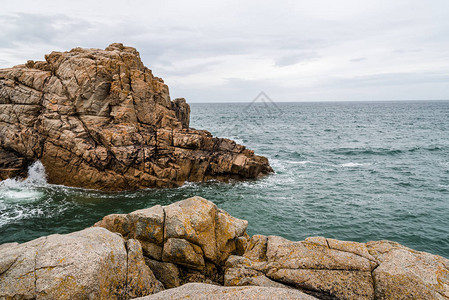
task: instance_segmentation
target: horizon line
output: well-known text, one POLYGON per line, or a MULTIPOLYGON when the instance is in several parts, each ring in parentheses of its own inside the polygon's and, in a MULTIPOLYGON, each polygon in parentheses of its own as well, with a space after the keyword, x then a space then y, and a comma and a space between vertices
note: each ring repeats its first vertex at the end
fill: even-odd
MULTIPOLYGON (((288 101, 274 101, 274 100, 271 102, 278 103, 317 103, 344 102, 442 102, 449 101, 449 99, 424 99, 426 100, 420 99, 405 99, 403 100, 310 100, 288 101)), ((255 101, 253 100, 251 101, 211 101, 207 102, 201 101, 198 102, 194 101, 187 101, 187 103, 206 104, 217 104, 246 103, 251 103, 255 101)))

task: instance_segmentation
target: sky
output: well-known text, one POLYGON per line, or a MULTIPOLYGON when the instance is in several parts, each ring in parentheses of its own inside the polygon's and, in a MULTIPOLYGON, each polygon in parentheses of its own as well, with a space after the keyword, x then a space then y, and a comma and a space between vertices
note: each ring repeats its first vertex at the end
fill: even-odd
POLYGON ((449 100, 449 0, 388 0, 233 1, 170 1, 130 1, 124 0, 93 1, 12 1, 0 0, 0 69, 24 63, 28 60, 43 60, 45 54, 55 51, 66 51, 76 47, 103 49, 115 41, 137 48, 145 65, 169 85, 171 98, 184 97, 189 102, 251 102, 262 90, 274 101, 357 101, 380 100, 449 100))

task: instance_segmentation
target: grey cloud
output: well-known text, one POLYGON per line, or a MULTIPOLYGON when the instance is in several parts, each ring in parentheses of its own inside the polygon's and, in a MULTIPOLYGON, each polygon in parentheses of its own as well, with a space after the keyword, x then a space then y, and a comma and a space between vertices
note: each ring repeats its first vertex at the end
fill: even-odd
POLYGON ((63 40, 67 40, 67 33, 73 34, 75 32, 86 31, 92 27, 92 24, 83 20, 70 18, 65 15, 51 15, 35 14, 15 13, 17 14, 0 15, 0 22, 2 29, 0 32, 0 44, 2 48, 10 48, 17 47, 21 44, 30 45, 37 43, 51 44, 63 40))
POLYGON ((185 76, 199 73, 205 71, 211 70, 215 66, 221 62, 220 60, 217 59, 206 62, 192 64, 191 66, 182 68, 177 67, 176 65, 165 60, 158 60, 157 63, 153 63, 154 68, 158 68, 159 71, 163 72, 165 76, 185 76))
POLYGON ((353 62, 358 62, 366 60, 366 57, 360 57, 358 58, 351 59, 348 61, 353 62))
POLYGON ((278 96, 282 90, 275 84, 268 80, 249 80, 237 78, 226 78, 225 82, 222 85, 210 87, 203 87, 199 88, 193 87, 186 89, 174 87, 170 87, 170 92, 173 97, 178 97, 182 95, 189 101, 194 102, 250 102, 263 91, 274 101, 282 101, 282 99, 276 97, 278 96), (209 95, 206 97, 203 95, 209 95))
POLYGON ((348 88, 367 87, 376 87, 381 88, 385 86, 400 85, 417 85, 431 83, 445 83, 449 82, 449 71, 447 72, 425 72, 419 73, 415 72, 407 73, 387 73, 370 75, 353 77, 353 78, 343 78, 334 79, 323 86, 330 87, 348 88))
POLYGON ((399 54, 416 53, 421 52, 424 50, 420 48, 416 49, 396 49, 391 52, 399 54))
POLYGON ((282 67, 296 64, 302 62, 308 61, 312 59, 315 59, 320 57, 317 52, 311 52, 313 51, 308 52, 304 52, 299 50, 297 53, 286 54, 286 55, 279 57, 275 60, 275 64, 280 67, 282 67))
MULTIPOLYGON (((174 96, 184 96, 195 101, 249 101, 263 90, 277 101, 300 100, 303 92, 326 97, 336 90, 355 98, 361 95, 356 93, 357 89, 374 93, 384 86, 420 86, 428 83, 439 84, 440 97, 447 97, 447 74, 441 71, 447 67, 449 32, 449 20, 444 12, 448 2, 435 0, 435 7, 418 0, 372 1, 370 9, 356 8, 341 3, 343 15, 315 14, 306 11, 311 2, 286 2, 273 5, 267 1, 237 3, 221 2, 210 6, 194 1, 187 4, 178 3, 174 6, 167 3, 168 10, 162 5, 145 1, 124 5, 110 0, 104 11, 100 9, 102 4, 96 3, 89 6, 86 0, 83 5, 45 1, 40 2, 38 7, 33 1, 21 6, 12 2, 5 4, 0 15, 0 67, 6 67, 32 59, 41 58, 52 50, 68 50, 75 47, 88 47, 103 48, 114 41, 135 47, 140 51, 143 62, 168 83, 174 96), (273 72, 273 77, 282 76, 282 81, 264 80, 246 80, 242 78, 228 78, 224 84, 216 85, 217 80, 203 83, 201 89, 194 86, 179 87, 171 84, 169 80, 174 77, 203 77, 205 73, 224 63, 233 64, 235 55, 250 59, 255 72, 268 70, 273 72), (398 68, 417 71, 408 73, 369 74, 380 70, 374 63, 385 58, 389 61, 397 60, 398 68), (294 72, 297 64, 307 63, 318 61, 317 70, 312 70, 310 77, 302 72, 294 72), (364 70, 346 70, 347 61, 355 63, 363 61, 364 70), (314 86, 294 85, 303 79, 314 86), (369 59, 371 47, 375 48, 376 59, 369 59), (76 13, 63 6, 77 7, 76 13), (358 75, 351 78, 340 78, 354 73, 358 75), (32 14, 35 8, 43 6, 42 10, 32 14), (29 13, 16 13, 18 6, 24 11, 29 13), (291 72, 281 67, 291 66, 291 72), (318 80, 308 80, 312 77, 318 80)), ((213 71, 215 75, 225 77, 230 75, 224 72, 213 71)), ((326 5, 320 9, 326 12, 326 5)), ((234 71, 232 76, 239 76, 234 71)), ((237 70, 243 66, 235 66, 237 70)))

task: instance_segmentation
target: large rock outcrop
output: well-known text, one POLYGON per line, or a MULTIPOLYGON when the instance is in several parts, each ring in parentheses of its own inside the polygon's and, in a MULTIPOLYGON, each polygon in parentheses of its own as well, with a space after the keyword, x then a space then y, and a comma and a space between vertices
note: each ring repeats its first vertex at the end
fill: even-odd
POLYGON ((149 69, 144 66, 136 49, 118 44, 112 44, 104 50, 75 48, 68 52, 53 52, 45 57, 46 61, 29 63, 0 71, 0 180, 14 176, 25 176, 27 166, 39 159, 45 166, 49 183, 106 190, 120 190, 153 187, 171 187, 181 185, 186 181, 197 181, 253 178, 272 172, 266 158, 256 155, 251 151, 231 140, 216 138, 206 131, 189 128, 190 107, 184 99, 170 100, 168 88, 160 78, 155 77, 149 69))
POLYGON ((449 299, 449 260, 443 257, 413 250, 394 242, 382 241, 363 243, 343 241, 321 237, 311 237, 299 242, 290 241, 280 237, 256 235, 250 238, 246 233, 247 221, 234 218, 209 201, 199 197, 194 197, 166 206, 156 206, 126 214, 107 215, 92 228, 66 235, 53 235, 22 244, 0 244, 0 299, 101 299, 128 298, 153 295, 144 299, 325 299, 449 299), (194 282, 202 284, 188 284, 194 282))

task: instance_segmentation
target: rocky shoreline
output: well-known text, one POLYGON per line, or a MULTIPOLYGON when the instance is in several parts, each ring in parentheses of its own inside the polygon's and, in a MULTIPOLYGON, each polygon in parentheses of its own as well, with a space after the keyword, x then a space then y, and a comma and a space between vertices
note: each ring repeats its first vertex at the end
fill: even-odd
MULTIPOLYGON (((390 241, 360 243, 317 237, 295 242, 277 236, 247 235, 248 222, 233 217, 206 199, 194 197, 165 206, 160 205, 126 214, 108 215, 89 228, 68 234, 46 236, 22 244, 12 243, 0 245, 0 299, 132 299, 140 297, 144 299, 248 299, 449 299, 449 260, 443 257, 413 250, 390 241)), ((54 52, 46 56, 43 62, 31 62, 0 71, 0 180, 16 176, 26 176, 26 168, 39 159, 45 168, 49 183, 105 190, 125 190, 152 187, 170 187, 182 185, 186 181, 197 181, 257 178, 273 171, 265 157, 260 156, 231 140, 213 137, 209 132, 190 128, 190 107, 183 98, 171 100, 167 85, 144 66, 136 49, 115 43, 103 50, 75 48, 67 52, 54 52)))
POLYGON ((12 243, 0 245, 0 299, 129 299, 146 296, 142 299, 181 299, 191 297, 201 299, 246 299, 250 298, 267 299, 449 299, 449 260, 443 257, 413 250, 392 241, 378 241, 363 243, 335 240, 322 237, 311 237, 299 242, 293 242, 280 237, 255 235, 250 238, 246 232, 248 222, 233 217, 209 201, 200 197, 194 197, 165 206, 156 206, 126 214, 115 214, 106 216, 92 227, 71 234, 46 236, 23 244, 12 243))
POLYGON ((104 50, 75 48, 67 52, 53 52, 45 57, 45 61, 29 61, 25 64, 0 70, 0 180, 18 176, 25 177, 28 166, 39 159, 45 167, 49 183, 70 186, 113 191, 160 187, 174 187, 182 185, 185 181, 198 182, 214 179, 221 180, 254 178, 268 174, 273 171, 265 157, 255 155, 253 151, 228 139, 217 138, 207 131, 190 128, 190 107, 182 97, 171 101, 168 88, 163 80, 153 75, 151 70, 144 66, 136 49, 115 42, 104 50))

